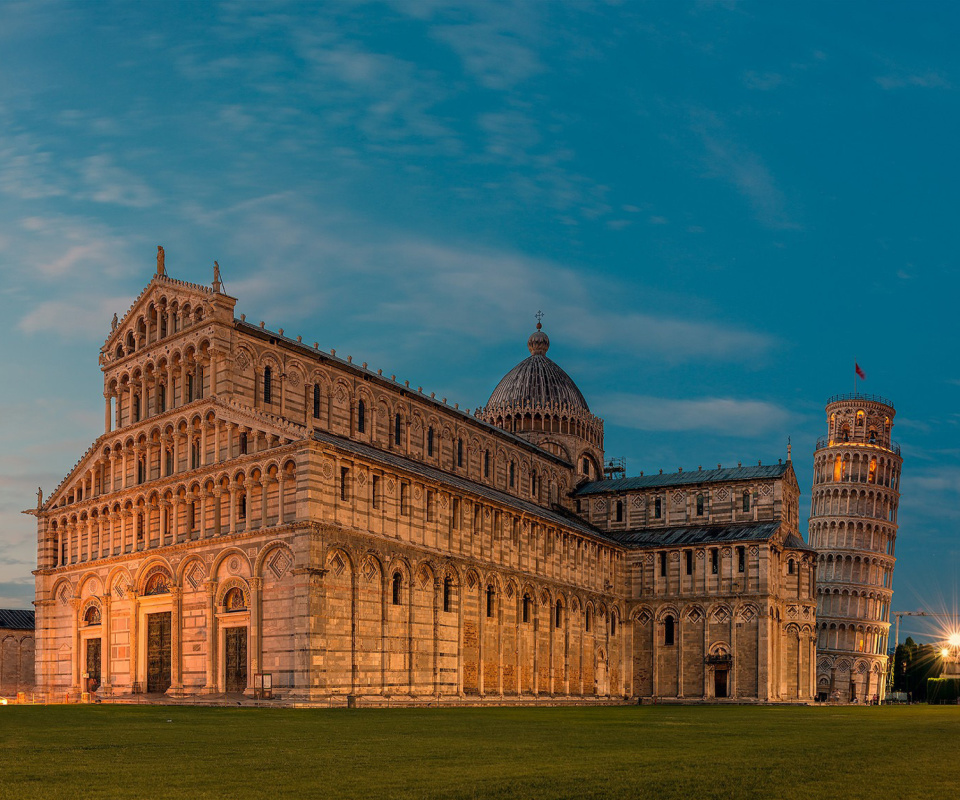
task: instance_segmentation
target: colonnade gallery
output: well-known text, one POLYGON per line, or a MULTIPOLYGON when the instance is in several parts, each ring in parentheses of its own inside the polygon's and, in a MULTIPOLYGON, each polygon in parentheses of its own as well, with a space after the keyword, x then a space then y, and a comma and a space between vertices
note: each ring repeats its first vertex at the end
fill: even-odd
POLYGON ((539 325, 528 341, 529 354, 495 386, 488 402, 473 413, 363 365, 234 315, 236 300, 223 292, 217 275, 210 287, 172 279, 159 257, 156 274, 121 320, 115 318, 99 357, 104 380, 104 430, 51 495, 38 498, 37 640, 37 682, 47 690, 108 696, 163 693, 186 698, 270 690, 275 699, 316 703, 591 702, 659 697, 737 701, 809 701, 813 698, 816 665, 814 555, 797 530, 799 490, 791 463, 628 477, 604 472, 603 425, 568 374, 547 356, 550 341, 539 325))

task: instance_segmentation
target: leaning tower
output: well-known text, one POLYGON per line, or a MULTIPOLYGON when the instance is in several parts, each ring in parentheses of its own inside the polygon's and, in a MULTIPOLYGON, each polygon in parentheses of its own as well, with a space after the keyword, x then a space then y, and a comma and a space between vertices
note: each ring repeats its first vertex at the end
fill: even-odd
POLYGON ((820 699, 839 698, 842 702, 870 702, 875 695, 882 699, 885 692, 887 652, 901 464, 900 447, 890 439, 895 411, 891 402, 878 396, 850 394, 831 397, 826 407, 828 434, 817 441, 809 532, 810 543, 818 552, 817 590, 819 636, 818 640, 817 689, 820 699))

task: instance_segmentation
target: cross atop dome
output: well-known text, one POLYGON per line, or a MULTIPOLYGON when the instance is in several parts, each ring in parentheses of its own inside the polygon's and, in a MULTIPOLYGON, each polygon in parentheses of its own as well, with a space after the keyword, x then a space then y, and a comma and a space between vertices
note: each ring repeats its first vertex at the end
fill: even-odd
POLYGON ((541 322, 544 315, 542 311, 538 310, 535 316, 537 320, 536 328, 538 331, 542 329, 542 325, 541 322))

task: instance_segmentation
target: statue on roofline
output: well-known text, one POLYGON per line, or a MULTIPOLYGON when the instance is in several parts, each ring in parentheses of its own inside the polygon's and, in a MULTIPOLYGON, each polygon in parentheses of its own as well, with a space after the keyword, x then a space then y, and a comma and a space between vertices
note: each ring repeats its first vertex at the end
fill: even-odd
POLYGON ((213 288, 215 292, 220 293, 222 284, 219 265, 215 259, 214 264, 214 271, 213 288))
POLYGON ((157 251, 157 276, 165 276, 165 255, 164 248, 158 244, 157 251))
POLYGON ((43 502, 43 496, 42 487, 38 487, 37 494, 37 510, 41 510, 43 502))

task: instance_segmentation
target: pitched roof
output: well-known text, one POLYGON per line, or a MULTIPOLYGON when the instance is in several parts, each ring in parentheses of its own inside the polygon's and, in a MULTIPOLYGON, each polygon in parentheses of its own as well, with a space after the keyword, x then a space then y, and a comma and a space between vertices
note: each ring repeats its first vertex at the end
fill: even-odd
POLYGON ((35 612, 32 610, 8 609, 0 609, 0 629, 27 630, 34 630, 35 626, 35 612))
POLYGON ((360 456, 458 489, 465 492, 474 494, 491 501, 514 507, 521 512, 608 542, 615 543, 615 539, 586 522, 581 518, 561 507, 546 508, 482 484, 473 481, 456 474, 432 467, 408 458, 318 430, 314 430, 314 439, 360 456))
POLYGON ((575 496, 609 493, 615 493, 652 488, 659 488, 710 483, 733 482, 745 480, 778 478, 784 475, 790 467, 790 462, 773 465, 727 468, 652 475, 595 481, 583 484, 574 492, 575 496))
POLYGON ((780 528, 780 521, 771 522, 718 525, 692 525, 627 531, 613 534, 620 543, 629 549, 639 549, 651 547, 659 547, 747 541, 764 541, 770 539, 780 528))

